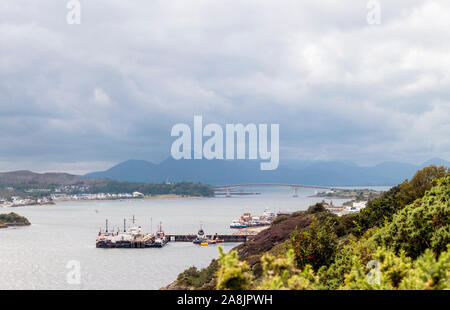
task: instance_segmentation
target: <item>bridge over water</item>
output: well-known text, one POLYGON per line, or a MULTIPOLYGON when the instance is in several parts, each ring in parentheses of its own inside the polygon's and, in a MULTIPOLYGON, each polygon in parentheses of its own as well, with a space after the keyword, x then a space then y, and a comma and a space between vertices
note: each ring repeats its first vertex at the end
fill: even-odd
POLYGON ((294 184, 290 184, 270 183, 252 183, 248 184, 234 184, 230 185, 216 186, 212 187, 214 191, 221 191, 221 190, 226 192, 226 197, 231 197, 231 190, 236 188, 247 187, 279 187, 292 188, 293 192, 293 197, 298 197, 297 190, 300 188, 324 189, 327 190, 337 190, 340 188, 321 186, 310 185, 294 184))

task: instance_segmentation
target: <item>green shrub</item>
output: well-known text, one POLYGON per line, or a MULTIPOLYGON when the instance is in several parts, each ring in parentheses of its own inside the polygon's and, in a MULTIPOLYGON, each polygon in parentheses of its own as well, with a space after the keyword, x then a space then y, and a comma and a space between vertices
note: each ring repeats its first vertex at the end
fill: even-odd
POLYGON ((215 278, 214 276, 218 269, 218 264, 216 260, 215 260, 207 267, 199 270, 193 266, 185 270, 185 271, 178 275, 177 280, 177 286, 181 287, 185 289, 211 289, 215 287, 215 278))
POLYGON ((236 251, 232 251, 228 254, 224 253, 223 248, 219 246, 219 263, 220 267, 217 273, 217 289, 230 290, 244 290, 249 289, 252 280, 252 276, 250 272, 250 269, 247 263, 239 261, 238 256, 236 251))
POLYGON ((337 237, 334 232, 334 228, 331 220, 327 219, 321 223, 315 217, 306 231, 300 233, 296 230, 291 236, 290 239, 291 245, 294 250, 296 265, 301 268, 309 264, 314 270, 318 270, 322 266, 328 266, 331 262, 335 254, 337 247, 337 237))
POLYGON ((376 241, 381 245, 391 248, 398 253, 401 250, 405 251, 407 255, 414 258, 419 256, 428 248, 438 255, 445 250, 450 241, 450 176, 436 181, 437 185, 425 194, 425 196, 404 208, 394 215, 392 222, 388 223, 375 237, 376 241))
POLYGON ((29 224, 29 222, 25 217, 21 216, 16 213, 12 212, 11 212, 7 214, 0 214, 0 224, 16 223, 20 223, 29 224))
POLYGON ((355 230, 354 233, 361 235, 368 229, 374 227, 380 227, 387 221, 391 221, 394 214, 408 205, 412 203, 417 199, 423 197, 426 191, 431 189, 436 184, 434 180, 448 176, 450 172, 443 166, 438 167, 433 164, 418 171, 410 181, 406 180, 402 183, 392 188, 381 196, 368 202, 368 206, 362 210, 356 217, 357 225, 360 229, 355 230))
POLYGON ((322 212, 326 212, 327 210, 324 205, 323 203, 316 203, 316 204, 309 207, 306 211, 307 214, 313 214, 322 212))

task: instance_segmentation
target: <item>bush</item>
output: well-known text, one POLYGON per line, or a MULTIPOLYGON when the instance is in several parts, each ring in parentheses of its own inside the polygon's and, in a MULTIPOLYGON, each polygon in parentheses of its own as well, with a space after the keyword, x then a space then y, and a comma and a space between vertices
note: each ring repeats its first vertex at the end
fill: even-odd
POLYGON ((309 207, 306 212, 308 214, 313 214, 323 212, 327 212, 327 210, 324 205, 323 203, 316 203, 316 204, 309 207))
POLYGON ((219 246, 219 261, 220 267, 217 273, 217 289, 228 290, 244 290, 249 289, 252 278, 249 267, 247 263, 239 261, 238 256, 236 251, 232 251, 228 254, 224 253, 223 248, 219 246))
POLYGON ((338 223, 335 229, 336 233, 338 237, 346 236, 352 234, 357 233, 358 226, 357 225, 358 213, 353 213, 355 214, 347 214, 342 216, 338 219, 338 223))
POLYGON ((399 289, 403 290, 408 289, 450 289, 450 246, 447 251, 442 253, 437 260, 431 250, 427 249, 424 254, 414 261, 402 251, 397 255, 391 250, 384 248, 378 248, 374 255, 374 264, 370 266, 361 264, 358 260, 354 260, 354 264, 350 273, 346 275, 344 289, 381 289, 386 290, 399 289))
POLYGON ((431 189, 436 184, 434 180, 448 176, 450 174, 444 166, 439 167, 432 165, 418 171, 410 181, 406 180, 402 183, 392 188, 380 197, 368 202, 368 206, 360 211, 356 219, 357 221, 357 226, 361 229, 357 229, 353 232, 361 236, 367 229, 374 227, 380 227, 387 221, 391 221, 394 214, 408 205, 412 203, 417 199, 423 197, 426 191, 431 189))
POLYGON ((386 247, 393 248, 397 253, 401 250, 405 251, 408 256, 417 257, 423 253, 428 248, 438 255, 445 250, 450 241, 450 176, 436 181, 437 185, 427 192, 423 198, 419 199, 394 215, 392 222, 386 225, 375 237, 378 243, 386 247))
POLYGON ((200 270, 193 266, 189 268, 177 276, 177 286, 181 287, 184 289, 213 289, 215 286, 215 279, 214 275, 218 269, 218 264, 215 259, 208 267, 200 270))
POLYGON ((331 262, 335 254, 337 247, 337 237, 334 232, 334 228, 331 220, 329 219, 321 223, 315 217, 306 231, 299 233, 297 230, 291 235, 290 240, 291 245, 294 250, 296 264, 300 269, 308 264, 311 265, 314 270, 318 270, 322 266, 328 266, 331 262))
POLYGON ((29 222, 25 217, 21 216, 16 213, 12 212, 11 212, 7 214, 0 214, 0 224, 2 224, 7 223, 5 224, 12 223, 18 223, 29 224, 29 222))

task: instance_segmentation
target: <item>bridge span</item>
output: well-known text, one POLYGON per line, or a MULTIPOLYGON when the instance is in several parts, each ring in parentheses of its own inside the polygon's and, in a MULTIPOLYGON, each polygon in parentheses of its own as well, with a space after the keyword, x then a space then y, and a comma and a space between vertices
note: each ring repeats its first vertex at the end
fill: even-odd
POLYGON ((237 184, 218 186, 214 186, 212 187, 214 191, 218 191, 221 190, 226 191, 226 197, 231 197, 231 190, 236 188, 245 187, 261 187, 265 186, 272 187, 283 187, 292 188, 293 190, 293 197, 298 197, 297 190, 298 188, 302 188, 323 189, 330 190, 339 189, 334 187, 318 186, 311 185, 293 184, 268 183, 254 183, 252 184, 237 184))

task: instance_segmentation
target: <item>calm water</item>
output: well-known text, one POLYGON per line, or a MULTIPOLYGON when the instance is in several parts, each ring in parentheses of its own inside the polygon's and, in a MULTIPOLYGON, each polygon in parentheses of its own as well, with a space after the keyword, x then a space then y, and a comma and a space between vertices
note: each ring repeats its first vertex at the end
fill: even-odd
MULTIPOLYGON (((179 273, 191 266, 206 267, 212 259, 217 257, 217 246, 200 247, 189 243, 170 243, 162 249, 95 249, 95 242, 100 226, 104 227, 104 220, 109 218, 110 226, 122 227, 124 217, 129 219, 135 214, 138 224, 143 226, 145 232, 154 231, 158 222, 162 220, 165 233, 196 233, 201 223, 207 233, 231 233, 229 223, 246 211, 259 216, 266 207, 275 212, 281 210, 303 210, 321 199, 307 197, 314 194, 314 190, 305 189, 298 192, 299 198, 293 198, 290 190, 281 190, 256 189, 263 194, 257 195, 226 198, 162 199, 146 200, 74 202, 65 202, 50 206, 40 206, 0 209, 0 213, 16 212, 28 218, 33 225, 27 227, 0 229, 0 289, 157 289, 167 285, 174 281, 179 273), (81 284, 68 284, 66 278, 68 272, 67 263, 73 260, 79 261, 81 266, 81 284)), ((238 244, 222 244, 227 251, 238 244)), ((344 202, 337 200, 335 204, 344 202)))

